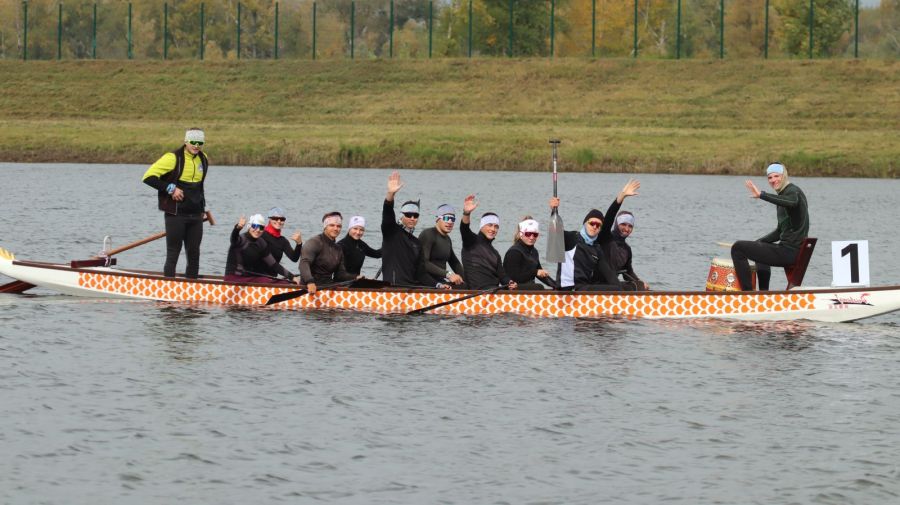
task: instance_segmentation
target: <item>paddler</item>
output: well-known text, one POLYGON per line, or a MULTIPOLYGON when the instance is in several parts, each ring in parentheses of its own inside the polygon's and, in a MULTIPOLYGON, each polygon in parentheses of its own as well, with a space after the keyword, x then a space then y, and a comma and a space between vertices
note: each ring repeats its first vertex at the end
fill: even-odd
POLYGON ((343 250, 335 241, 340 234, 343 224, 341 212, 334 211, 325 214, 322 219, 323 232, 310 239, 305 243, 301 253, 300 272, 307 289, 311 295, 317 291, 318 284, 328 284, 356 279, 363 277, 348 272, 345 266, 343 250))
POLYGON ((255 214, 249 219, 249 229, 241 235, 241 231, 248 222, 242 215, 230 234, 230 246, 227 257, 224 280, 230 282, 243 282, 266 283, 279 282, 279 280, 266 274, 270 271, 274 271, 291 281, 300 284, 300 277, 293 274, 276 262, 269 250, 268 244, 263 236, 266 225, 266 219, 260 214, 255 214))
POLYGON ((163 271, 166 277, 174 277, 177 263, 183 245, 186 252, 187 262, 185 276, 189 278, 197 278, 199 274, 199 264, 200 248, 203 232, 203 217, 205 210, 204 182, 208 171, 209 161, 203 150, 205 139, 204 131, 199 128, 190 128, 185 133, 184 144, 171 152, 165 154, 146 171, 142 181, 158 191, 158 207, 164 214, 166 237, 166 258, 163 271))
POLYGON ((612 238, 609 249, 609 257, 614 271, 621 274, 625 282, 632 283, 637 290, 649 290, 649 284, 640 279, 634 270, 632 265, 633 253, 631 247, 626 240, 633 233, 635 222, 635 217, 633 213, 629 211, 620 211, 616 216, 614 224, 612 228, 612 238))
MULTIPOLYGON (((269 250, 276 262, 280 263, 281 259, 285 256, 292 262, 296 262, 300 259, 302 248, 302 237, 299 232, 295 232, 291 237, 295 244, 291 246, 290 241, 281 234, 286 221, 285 212, 279 207, 272 207, 268 213, 268 221, 263 236, 269 246, 269 250)), ((278 275, 276 269, 270 269, 268 273, 274 275, 278 275)))
POLYGON ((513 241, 513 245, 509 248, 504 256, 503 267, 507 275, 517 283, 518 289, 523 290, 542 290, 546 288, 537 282, 538 279, 552 287, 553 282, 548 271, 544 270, 540 262, 539 254, 535 247, 539 234, 539 223, 530 216, 526 216, 517 226, 513 241))
POLYGON ((435 217, 435 226, 425 230, 418 236, 423 248, 426 270, 436 284, 448 282, 460 288, 463 283, 463 268, 453 249, 452 241, 449 235, 453 230, 456 220, 456 209, 448 204, 443 204, 438 207, 435 217))
POLYGON ((449 288, 445 283, 434 282, 427 273, 421 241, 413 234, 420 215, 419 201, 405 201, 400 208, 401 218, 396 219, 394 213, 395 195, 403 186, 399 172, 395 171, 389 176, 386 195, 383 205, 381 228, 383 241, 382 246, 382 260, 384 280, 394 285, 408 287, 413 286, 449 288))
POLYGON ((352 216, 348 223, 348 230, 347 235, 338 242, 343 251, 346 270, 350 273, 356 275, 360 274, 366 257, 377 258, 382 258, 382 250, 373 248, 361 239, 365 235, 366 221, 364 217, 360 216, 352 216))
POLYGON ((789 181, 786 166, 777 162, 769 165, 766 170, 767 180, 770 186, 775 190, 775 194, 760 191, 751 180, 746 180, 745 185, 749 189, 751 198, 762 200, 776 205, 777 226, 773 231, 754 241, 736 241, 730 250, 738 281, 742 290, 749 290, 751 286, 751 271, 748 260, 756 261, 760 290, 768 290, 771 275, 770 266, 791 266, 795 262, 803 240, 808 237, 809 225, 809 217, 806 196, 800 188, 789 181))
POLYGON ((465 275, 466 286, 471 289, 484 290, 506 285, 510 289, 516 289, 518 284, 505 273, 499 252, 491 245, 499 231, 500 223, 499 216, 492 212, 487 212, 482 215, 479 224, 479 233, 474 233, 471 228, 471 213, 479 206, 474 195, 468 195, 464 202, 460 231, 462 238, 462 262, 465 275))

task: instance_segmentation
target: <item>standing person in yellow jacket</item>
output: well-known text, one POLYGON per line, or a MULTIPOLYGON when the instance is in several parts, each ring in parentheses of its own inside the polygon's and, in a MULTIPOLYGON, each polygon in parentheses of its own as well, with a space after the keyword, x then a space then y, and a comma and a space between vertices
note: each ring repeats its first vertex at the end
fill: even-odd
POLYGON ((167 251, 164 272, 165 277, 174 277, 177 263, 183 244, 186 252, 187 262, 185 277, 197 279, 199 270, 199 259, 203 230, 203 217, 205 210, 204 182, 208 169, 208 159, 202 150, 205 140, 204 131, 199 128, 189 128, 185 134, 184 145, 164 155, 147 170, 142 181, 158 191, 158 208, 164 212, 167 251))

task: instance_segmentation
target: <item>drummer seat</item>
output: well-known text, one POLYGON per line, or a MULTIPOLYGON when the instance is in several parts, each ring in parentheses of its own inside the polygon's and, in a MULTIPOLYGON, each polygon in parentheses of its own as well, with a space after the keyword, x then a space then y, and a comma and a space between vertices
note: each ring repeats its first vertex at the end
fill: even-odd
POLYGON ((817 242, 817 238, 807 237, 802 242, 795 261, 793 265, 784 267, 786 276, 788 281, 787 290, 800 286, 805 275, 808 265, 817 242))

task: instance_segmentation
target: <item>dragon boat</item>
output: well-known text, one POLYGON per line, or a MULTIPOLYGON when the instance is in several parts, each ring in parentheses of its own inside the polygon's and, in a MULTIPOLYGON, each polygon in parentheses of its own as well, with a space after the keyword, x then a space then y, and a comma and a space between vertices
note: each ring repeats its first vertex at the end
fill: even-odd
MULTIPOLYGON (((847 322, 900 310, 900 285, 865 288, 794 288, 789 290, 757 292, 711 291, 649 291, 645 292, 495 291, 488 293, 478 291, 399 288, 376 282, 363 282, 358 286, 347 286, 321 289, 314 294, 292 297, 269 307, 281 309, 343 309, 385 314, 402 314, 439 304, 430 313, 457 315, 490 315, 507 313, 540 318, 593 318, 616 317, 661 319, 714 318, 745 320, 808 320, 834 322, 847 322)), ((7 250, 0 248, 0 273, 19 281, 74 296, 134 299, 193 304, 215 304, 229 306, 264 307, 272 297, 298 291, 296 286, 288 284, 232 283, 215 276, 203 276, 197 279, 167 278, 157 272, 124 269, 87 262, 55 263, 19 260, 7 250)))

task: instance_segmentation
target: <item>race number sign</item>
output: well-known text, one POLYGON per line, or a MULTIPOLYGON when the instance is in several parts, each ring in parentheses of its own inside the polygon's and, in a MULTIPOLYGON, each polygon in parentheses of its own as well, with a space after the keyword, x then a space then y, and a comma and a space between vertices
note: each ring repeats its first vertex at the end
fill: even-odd
POLYGON ((868 241, 864 240, 855 241, 832 241, 832 254, 833 276, 832 287, 868 286, 870 282, 869 271, 868 241))

